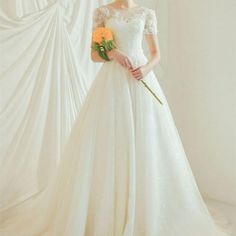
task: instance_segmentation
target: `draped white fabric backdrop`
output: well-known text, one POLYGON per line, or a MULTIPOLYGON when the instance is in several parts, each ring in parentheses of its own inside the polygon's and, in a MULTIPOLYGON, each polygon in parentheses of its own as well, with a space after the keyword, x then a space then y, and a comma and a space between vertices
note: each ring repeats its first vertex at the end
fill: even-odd
MULTIPOLYGON (((0 191, 6 193, 0 198, 1 208, 7 208, 24 200, 44 188, 57 167, 63 145, 83 102, 86 93, 99 67, 90 61, 90 42, 92 18, 92 13, 95 7, 108 1, 88 0, 66 0, 58 1, 36 0, 0 0, 1 58, 0 70, 1 76, 1 172, 0 191)), ((236 95, 235 91, 236 83, 236 30, 236 2, 232 0, 225 1, 201 0, 190 1, 184 0, 139 0, 139 2, 157 10, 158 15, 162 58, 161 66, 155 71, 161 75, 161 83, 168 99, 194 173, 197 179, 201 192, 207 197, 236 206, 236 128, 235 124, 236 112, 236 95)))

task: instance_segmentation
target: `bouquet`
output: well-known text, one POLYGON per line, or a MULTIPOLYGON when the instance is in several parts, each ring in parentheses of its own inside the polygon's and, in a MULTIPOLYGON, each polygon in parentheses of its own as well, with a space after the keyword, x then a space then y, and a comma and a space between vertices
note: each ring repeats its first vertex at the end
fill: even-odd
MULTIPOLYGON (((107 52, 117 48, 115 44, 114 39, 113 32, 108 28, 103 27, 99 27, 93 32, 92 43, 92 48, 93 50, 98 52, 99 56, 106 61, 110 61, 109 57, 107 56, 107 52)), ((162 102, 158 97, 146 83, 142 79, 141 81, 142 83, 145 87, 154 97, 162 106, 163 104, 162 102)))
POLYGON ((93 38, 92 48, 93 50, 98 52, 100 57, 104 59, 105 61, 109 61, 109 57, 108 57, 106 52, 116 48, 112 31, 110 29, 103 27, 98 27, 93 33, 93 35, 92 40, 93 38))

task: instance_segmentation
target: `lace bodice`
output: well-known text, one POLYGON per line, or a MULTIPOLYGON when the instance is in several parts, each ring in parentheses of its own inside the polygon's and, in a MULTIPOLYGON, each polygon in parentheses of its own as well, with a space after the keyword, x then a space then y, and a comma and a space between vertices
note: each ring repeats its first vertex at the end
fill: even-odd
POLYGON ((125 22, 128 23, 132 21, 134 21, 138 19, 142 21, 144 23, 143 28, 145 34, 156 34, 158 33, 157 26, 157 21, 155 11, 151 9, 139 6, 134 8, 128 9, 116 9, 110 6, 103 6, 101 7, 96 9, 94 13, 93 26, 93 28, 101 27, 105 27, 106 26, 106 22, 111 18, 115 18, 125 22))
POLYGON ((157 21, 155 11, 148 8, 139 6, 134 8, 128 9, 117 9, 107 5, 108 6, 103 6, 96 9, 94 13, 93 25, 93 29, 100 27, 108 27, 113 31, 116 44, 118 47, 120 49, 127 53, 130 56, 134 56, 143 55, 142 45, 143 35, 146 34, 152 34, 156 35, 158 33, 157 26, 157 21))

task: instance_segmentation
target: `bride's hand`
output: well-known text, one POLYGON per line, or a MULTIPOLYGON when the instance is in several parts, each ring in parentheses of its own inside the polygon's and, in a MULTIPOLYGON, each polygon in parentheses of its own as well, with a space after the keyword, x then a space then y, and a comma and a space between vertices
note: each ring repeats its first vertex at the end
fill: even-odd
POLYGON ((132 64, 129 58, 122 52, 116 49, 114 49, 108 52, 107 53, 108 56, 110 60, 114 60, 124 67, 129 70, 132 70, 133 69, 132 64))
POLYGON ((138 80, 140 80, 144 78, 145 78, 145 76, 149 73, 148 69, 144 66, 140 66, 142 67, 139 67, 135 69, 131 70, 131 73, 134 78, 138 80))

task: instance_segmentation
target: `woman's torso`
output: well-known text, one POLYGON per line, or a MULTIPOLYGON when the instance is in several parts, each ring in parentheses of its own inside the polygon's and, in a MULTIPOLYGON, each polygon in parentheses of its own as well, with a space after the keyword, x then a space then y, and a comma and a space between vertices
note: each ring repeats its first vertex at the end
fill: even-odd
POLYGON ((134 64, 139 64, 146 63, 147 59, 144 54, 143 48, 142 47, 142 43, 144 35, 145 30, 145 26, 147 19, 147 17, 151 10, 142 6, 138 6, 134 8, 128 9, 116 9, 108 5, 109 6, 104 6, 100 7, 100 11, 103 13, 104 21, 104 26, 111 29, 114 35, 114 39, 116 44, 118 48, 126 54, 134 64))

